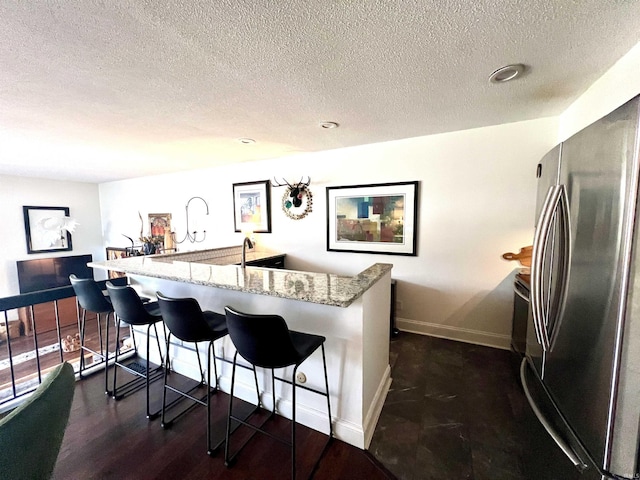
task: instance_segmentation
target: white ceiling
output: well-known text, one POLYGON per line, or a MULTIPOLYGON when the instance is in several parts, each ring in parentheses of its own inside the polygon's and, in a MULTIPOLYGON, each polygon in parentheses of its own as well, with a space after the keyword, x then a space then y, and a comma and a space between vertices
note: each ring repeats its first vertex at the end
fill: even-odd
POLYGON ((640 40, 640 1, 628 0, 318 0, 298 1, 254 0, 56 0, 44 1, 0 0, 0 173, 97 182, 365 144, 557 115, 640 40), (488 74, 508 63, 523 63, 529 67, 523 78, 503 85, 489 84, 488 74), (320 121, 337 121, 341 127, 331 130, 319 128, 320 121), (244 136, 257 141, 245 146, 236 140, 244 136))

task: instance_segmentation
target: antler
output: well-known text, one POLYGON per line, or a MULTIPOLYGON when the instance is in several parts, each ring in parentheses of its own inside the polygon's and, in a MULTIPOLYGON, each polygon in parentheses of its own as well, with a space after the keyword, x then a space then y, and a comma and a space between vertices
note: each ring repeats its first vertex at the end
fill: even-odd
POLYGON ((285 184, 278 183, 274 175, 274 182, 272 182, 272 186, 277 187, 285 186, 286 183, 286 185, 293 189, 292 185, 283 178, 285 184))
POLYGON ((307 187, 310 185, 310 180, 311 182, 310 176, 308 176, 308 181, 305 183, 302 182, 302 178, 304 177, 301 177, 301 181, 298 184, 298 186, 302 186, 307 187))
POLYGON ((311 180, 309 175, 308 178, 307 182, 303 182, 303 177, 301 177, 300 181, 295 184, 295 186, 291 184, 285 179, 283 177, 284 184, 277 181, 275 177, 274 175, 274 179, 271 183, 272 186, 275 187, 287 186, 292 189, 294 188, 307 187, 310 185, 311 180))

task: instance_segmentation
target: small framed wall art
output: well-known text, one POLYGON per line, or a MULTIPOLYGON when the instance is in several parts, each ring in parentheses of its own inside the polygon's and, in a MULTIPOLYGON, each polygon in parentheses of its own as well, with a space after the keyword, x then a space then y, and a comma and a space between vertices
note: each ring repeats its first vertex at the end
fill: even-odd
POLYGON ((407 182, 327 187, 327 251, 336 251, 389 254, 415 256, 417 240, 418 198, 418 181, 407 182))
POLYGON ((234 216, 235 232, 271 233, 270 183, 268 179, 264 181, 237 183, 233 184, 234 216))
POLYGON ((170 213, 148 213, 149 225, 149 230, 150 236, 154 243, 161 245, 165 248, 172 248, 174 247, 165 245, 166 241, 171 235, 171 219, 172 217, 170 213))

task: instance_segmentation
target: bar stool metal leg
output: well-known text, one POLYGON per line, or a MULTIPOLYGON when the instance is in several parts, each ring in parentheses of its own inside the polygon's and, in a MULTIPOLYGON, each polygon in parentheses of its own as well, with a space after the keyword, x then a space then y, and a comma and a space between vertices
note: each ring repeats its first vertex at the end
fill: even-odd
MULTIPOLYGON (((105 351, 104 358, 105 378, 104 382, 105 388, 105 394, 109 395, 110 393, 108 386, 108 371, 109 361, 108 363, 109 357, 109 333, 110 313, 107 313, 106 318, 106 330, 105 351)), ((98 321, 98 327, 100 333, 101 331, 101 327, 98 321)), ((101 350, 102 348, 102 341, 101 343, 101 350)), ((99 319, 99 313, 98 316, 99 319)))
POLYGON ((79 374, 79 378, 83 380, 83 372, 85 368, 85 360, 84 355, 85 347, 84 349, 85 340, 86 318, 86 310, 82 309, 80 328, 80 346, 81 344, 80 353, 79 374))
POLYGON ((105 393, 109 396, 108 382, 106 374, 108 365, 108 345, 109 321, 110 313, 106 313, 106 345, 103 346, 103 338, 101 324, 101 313, 96 313, 97 328, 98 330, 99 352, 92 349, 86 346, 86 323, 87 310, 83 308, 81 317, 80 340, 80 351, 79 372, 79 376, 82 380, 84 371, 87 369, 84 351, 88 352, 94 355, 98 355, 105 363, 105 393))
POLYGON ((161 427, 166 428, 168 427, 165 416, 166 410, 166 405, 167 387, 166 389, 168 373, 170 370, 170 338, 171 334, 169 333, 166 337, 165 363, 164 373, 163 396, 161 416, 161 427))
MULTIPOLYGON (((246 419, 261 409, 262 405, 255 366, 251 365, 255 382, 257 402, 255 407, 248 415, 245 419, 240 418, 233 415, 233 404, 235 381, 235 374, 237 365, 237 357, 238 353, 236 352, 233 359, 232 366, 232 376, 231 389, 229 395, 229 402, 226 431, 225 440, 225 466, 230 467, 235 463, 235 457, 253 437, 260 427, 261 427, 274 415, 275 409, 275 392, 273 395, 274 402, 272 410, 270 414, 261 424, 258 428, 246 422, 246 419), (237 450, 233 455, 230 455, 230 435, 241 425, 250 426, 254 431, 237 450), (235 420, 238 424, 233 429, 231 425, 231 420, 235 420)), ((246 368, 242 365, 239 366, 246 368)))
POLYGON ((291 476, 292 480, 295 480, 296 476, 296 411, 296 377, 297 371, 299 364, 294 367, 292 378, 292 398, 293 406, 291 428, 291 476))
POLYGON ((323 343, 321 350, 322 351, 323 363, 325 382, 327 405, 328 416, 329 430, 329 439, 331 440, 333 437, 332 418, 331 413, 330 400, 328 380, 326 360, 325 348, 323 343))
POLYGON ((229 396, 229 401, 227 421, 225 441, 225 466, 229 467, 231 464, 232 459, 231 459, 229 454, 230 450, 229 445, 230 432, 232 416, 235 379, 237 352, 236 352, 233 359, 232 370, 231 384, 229 396))

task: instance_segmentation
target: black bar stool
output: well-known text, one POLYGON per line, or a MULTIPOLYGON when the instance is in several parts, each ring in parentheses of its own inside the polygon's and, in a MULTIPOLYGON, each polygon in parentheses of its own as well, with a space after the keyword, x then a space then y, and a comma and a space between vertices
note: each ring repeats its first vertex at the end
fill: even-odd
POLYGON ((167 429, 173 421, 197 404, 207 407, 207 452, 210 456, 218 449, 222 442, 212 448, 211 444, 210 397, 219 390, 218 378, 214 350, 214 341, 228 334, 224 315, 209 311, 202 311, 196 299, 192 298, 170 298, 157 291, 158 301, 163 319, 169 331, 166 342, 164 384, 161 426, 167 429), (172 335, 184 342, 194 343, 198 361, 201 377, 200 383, 187 391, 181 390, 167 383, 168 373, 170 369, 170 340, 172 335), (182 397, 190 399, 193 403, 169 421, 166 420, 166 411, 183 399, 182 397), (202 365, 198 348, 197 342, 208 342, 208 349, 206 373, 206 379, 202 365), (167 389, 181 395, 167 406, 166 400, 167 389), (204 385, 207 393, 202 397, 198 398, 193 395, 194 391, 204 385), (211 383, 210 374, 212 359, 214 368, 215 388, 211 390, 211 383))
POLYGON ((78 301, 82 309, 82 313, 80 323, 80 344, 81 342, 79 373, 79 377, 82 378, 84 370, 86 370, 84 351, 88 351, 94 355, 99 357, 105 362, 105 393, 109 394, 107 379, 108 355, 109 329, 109 318, 113 311, 113 307, 110 301, 104 294, 96 282, 91 278, 78 278, 74 273, 69 277, 78 301), (97 317, 98 338, 100 351, 93 350, 85 345, 86 321, 86 317, 87 311, 95 313, 97 317), (101 323, 101 314, 106 315, 106 336, 103 349, 103 343, 101 323))
MULTIPOLYGON (((135 290, 130 286, 116 286, 107 281, 106 285, 116 316, 116 341, 113 377, 113 389, 110 393, 115 400, 119 400, 128 394, 135 392, 143 386, 146 386, 146 417, 152 420, 158 417, 161 409, 151 414, 149 400, 149 389, 150 383, 162 378, 162 371, 163 357, 156 323, 163 321, 158 302, 144 303, 135 290), (140 359, 136 358, 133 362, 126 364, 119 362, 118 356, 120 352, 120 332, 121 320, 129 325, 146 326, 146 358, 143 366, 139 363, 140 359), (150 330, 153 326, 160 357, 160 365, 152 368, 150 362, 150 330), (137 377, 117 388, 117 366, 137 377)), ((137 357, 137 346, 132 334, 135 352, 137 357)))
POLYGON ((326 396, 329 422, 329 438, 314 467, 313 472, 333 437, 325 351, 324 347, 325 337, 289 330, 284 319, 277 315, 258 315, 243 313, 226 306, 225 311, 229 335, 236 348, 233 364, 225 449, 225 465, 230 466, 234 463, 236 456, 246 444, 246 442, 232 455, 230 455, 229 439, 231 431, 231 421, 233 420, 254 430, 265 434, 291 447, 292 479, 296 477, 296 446, 295 442, 296 420, 296 387, 326 396), (271 369, 273 410, 269 418, 274 415, 276 406, 275 395, 275 379, 292 385, 292 396, 293 410, 291 428, 291 441, 277 437, 255 425, 249 423, 243 419, 233 415, 232 409, 236 364, 238 354, 252 365, 271 369), (319 348, 322 350, 325 386, 325 392, 308 387, 296 384, 295 380, 298 367, 319 348), (292 380, 276 377, 273 369, 294 366, 292 380))

